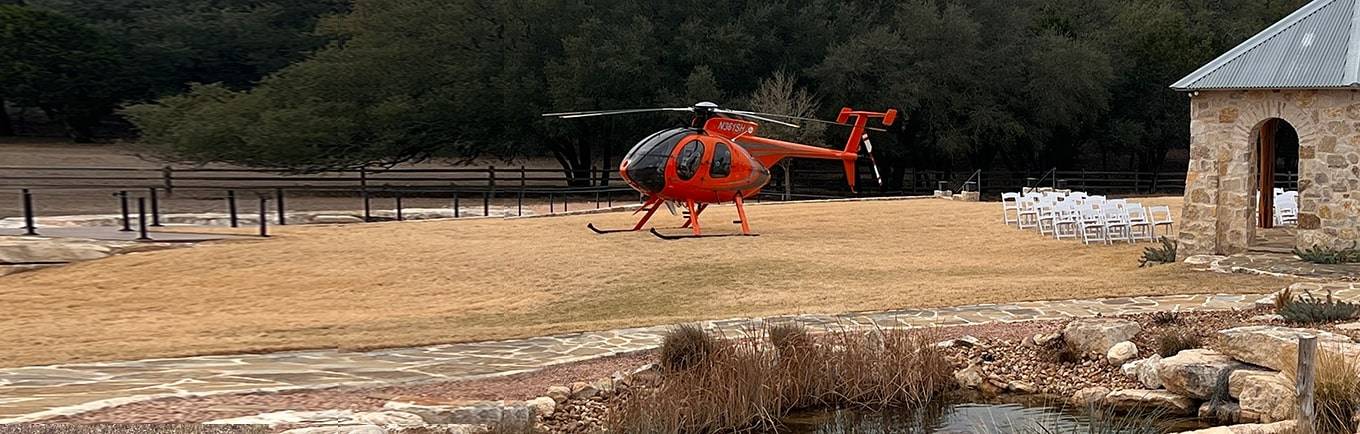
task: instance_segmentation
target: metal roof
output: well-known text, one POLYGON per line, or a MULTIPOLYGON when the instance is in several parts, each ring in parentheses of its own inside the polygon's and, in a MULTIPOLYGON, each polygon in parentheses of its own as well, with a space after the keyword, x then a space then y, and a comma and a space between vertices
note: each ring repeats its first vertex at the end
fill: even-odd
POLYGON ((1225 89, 1303 89, 1360 87, 1360 17, 1360 0, 1316 0, 1308 4, 1171 86, 1182 91, 1225 89))

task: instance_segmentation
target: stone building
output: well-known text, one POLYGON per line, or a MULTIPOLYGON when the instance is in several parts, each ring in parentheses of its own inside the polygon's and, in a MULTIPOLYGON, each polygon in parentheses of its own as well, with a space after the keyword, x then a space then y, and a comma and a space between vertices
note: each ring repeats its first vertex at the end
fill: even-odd
POLYGON ((1298 187, 1298 228, 1281 232, 1287 243, 1303 248, 1318 245, 1347 249, 1360 240, 1360 23, 1360 0, 1316 0, 1171 86, 1190 95, 1191 133, 1190 159, 1180 233, 1182 258, 1198 254, 1231 254, 1247 251, 1273 223, 1273 189, 1298 187))

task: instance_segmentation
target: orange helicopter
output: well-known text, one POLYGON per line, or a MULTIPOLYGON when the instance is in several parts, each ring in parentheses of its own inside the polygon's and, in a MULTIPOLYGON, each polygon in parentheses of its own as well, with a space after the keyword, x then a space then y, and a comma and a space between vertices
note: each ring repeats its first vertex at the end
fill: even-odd
POLYGON ((660 112, 693 112, 689 126, 660 131, 643 139, 626 154, 620 165, 621 177, 633 188, 646 196, 645 202, 635 213, 646 212, 632 229, 601 230, 588 223, 588 228, 599 234, 640 231, 660 207, 678 203, 684 204, 687 219, 682 227, 692 229, 693 236, 664 235, 653 228, 649 231, 661 239, 704 238, 698 218, 710 204, 733 202, 737 209, 742 233, 709 236, 752 236, 742 200, 759 194, 771 179, 769 168, 787 158, 842 160, 850 189, 855 189, 855 166, 862 143, 874 166, 875 178, 879 176, 867 130, 885 131, 867 126, 870 119, 881 119, 884 126, 891 126, 898 117, 894 108, 883 112, 855 111, 848 107, 841 110, 835 122, 794 116, 725 109, 711 102, 700 102, 691 107, 549 113, 542 116, 569 119, 615 115, 660 112), (831 124, 851 127, 851 132, 843 150, 823 148, 756 136, 757 120, 797 128, 797 124, 771 118, 831 124))

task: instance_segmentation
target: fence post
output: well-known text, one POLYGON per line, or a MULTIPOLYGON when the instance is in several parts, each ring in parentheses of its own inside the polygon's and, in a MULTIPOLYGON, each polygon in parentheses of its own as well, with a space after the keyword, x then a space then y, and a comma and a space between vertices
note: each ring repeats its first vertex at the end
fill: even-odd
POLYGON ((490 191, 483 191, 483 200, 484 210, 483 217, 489 217, 489 211, 490 191))
POLYGON ((791 175, 792 169, 792 160, 786 159, 784 163, 784 194, 783 201, 790 201, 792 194, 792 179, 791 175))
POLYGON ((564 213, 568 212, 569 202, 569 192, 564 192, 563 195, 564 196, 563 209, 564 213))
POLYGON ((174 169, 169 166, 164 166, 162 169, 162 173, 163 185, 166 191, 167 195, 172 195, 174 186, 173 179, 173 175, 174 169))
POLYGON ((1298 356, 1296 382, 1297 410, 1298 417, 1297 430, 1300 434, 1313 434, 1316 421, 1316 417, 1314 405, 1315 373, 1317 345, 1317 337, 1310 335, 1300 336, 1298 343, 1298 356))
POLYGON ((458 191, 454 189, 453 194, 453 198, 454 218, 460 218, 460 202, 459 204, 460 195, 458 191))
POLYGON ((149 236, 147 225, 147 219, 146 198, 139 197, 137 198, 138 206, 137 204, 139 218, 138 229, 139 235, 137 239, 139 241, 148 241, 152 240, 149 236))
POLYGON ((549 197, 550 207, 550 214, 554 214, 555 212, 555 198, 553 194, 549 192, 548 199, 549 197))
POLYGON ((150 225, 153 227, 161 227, 158 196, 158 189, 152 186, 149 190, 149 194, 152 220, 150 225))
POLYGON ((36 231, 33 202, 32 201, 32 195, 29 189, 22 189, 21 201, 24 213, 25 235, 34 236, 39 235, 36 231))
POLYGON ((259 237, 269 237, 267 217, 268 213, 267 203, 268 199, 266 194, 259 194, 259 237))
POLYGON ((527 188, 527 179, 525 166, 521 165, 520 170, 520 190, 517 196, 517 216, 523 216, 523 201, 525 193, 525 189, 527 188))
POLYGON ((127 191, 119 191, 121 192, 114 194, 120 198, 122 225, 121 232, 132 232, 130 217, 130 208, 128 195, 127 191))
POLYGON ((403 206, 403 198, 401 193, 399 190, 395 192, 395 197, 396 217, 397 221, 404 221, 403 206))
POLYGON ((496 193, 496 171, 494 166, 488 166, 489 182, 489 194, 485 202, 484 209, 484 216, 489 216, 489 200, 494 197, 496 193))
POLYGON ((276 200, 276 205, 278 217, 278 225, 286 225, 285 196, 285 192, 283 188, 276 188, 275 192, 276 200))
POLYGON ((239 227, 238 211, 237 207, 236 196, 234 190, 227 190, 227 197, 229 212, 229 221, 230 227, 235 228, 239 227))
POLYGON ((366 167, 362 167, 359 169, 360 179, 360 185, 361 195, 363 203, 364 217, 365 222, 372 222, 371 203, 371 196, 368 190, 367 175, 366 167))

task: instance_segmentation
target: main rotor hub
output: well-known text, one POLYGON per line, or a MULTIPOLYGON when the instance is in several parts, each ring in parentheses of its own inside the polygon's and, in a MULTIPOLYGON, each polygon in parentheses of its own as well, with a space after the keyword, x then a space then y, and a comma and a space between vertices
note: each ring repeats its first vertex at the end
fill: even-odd
POLYGON ((700 128, 711 118, 715 115, 715 111, 721 107, 713 102, 704 101, 694 104, 692 108, 694 115, 690 126, 694 128, 700 128))

